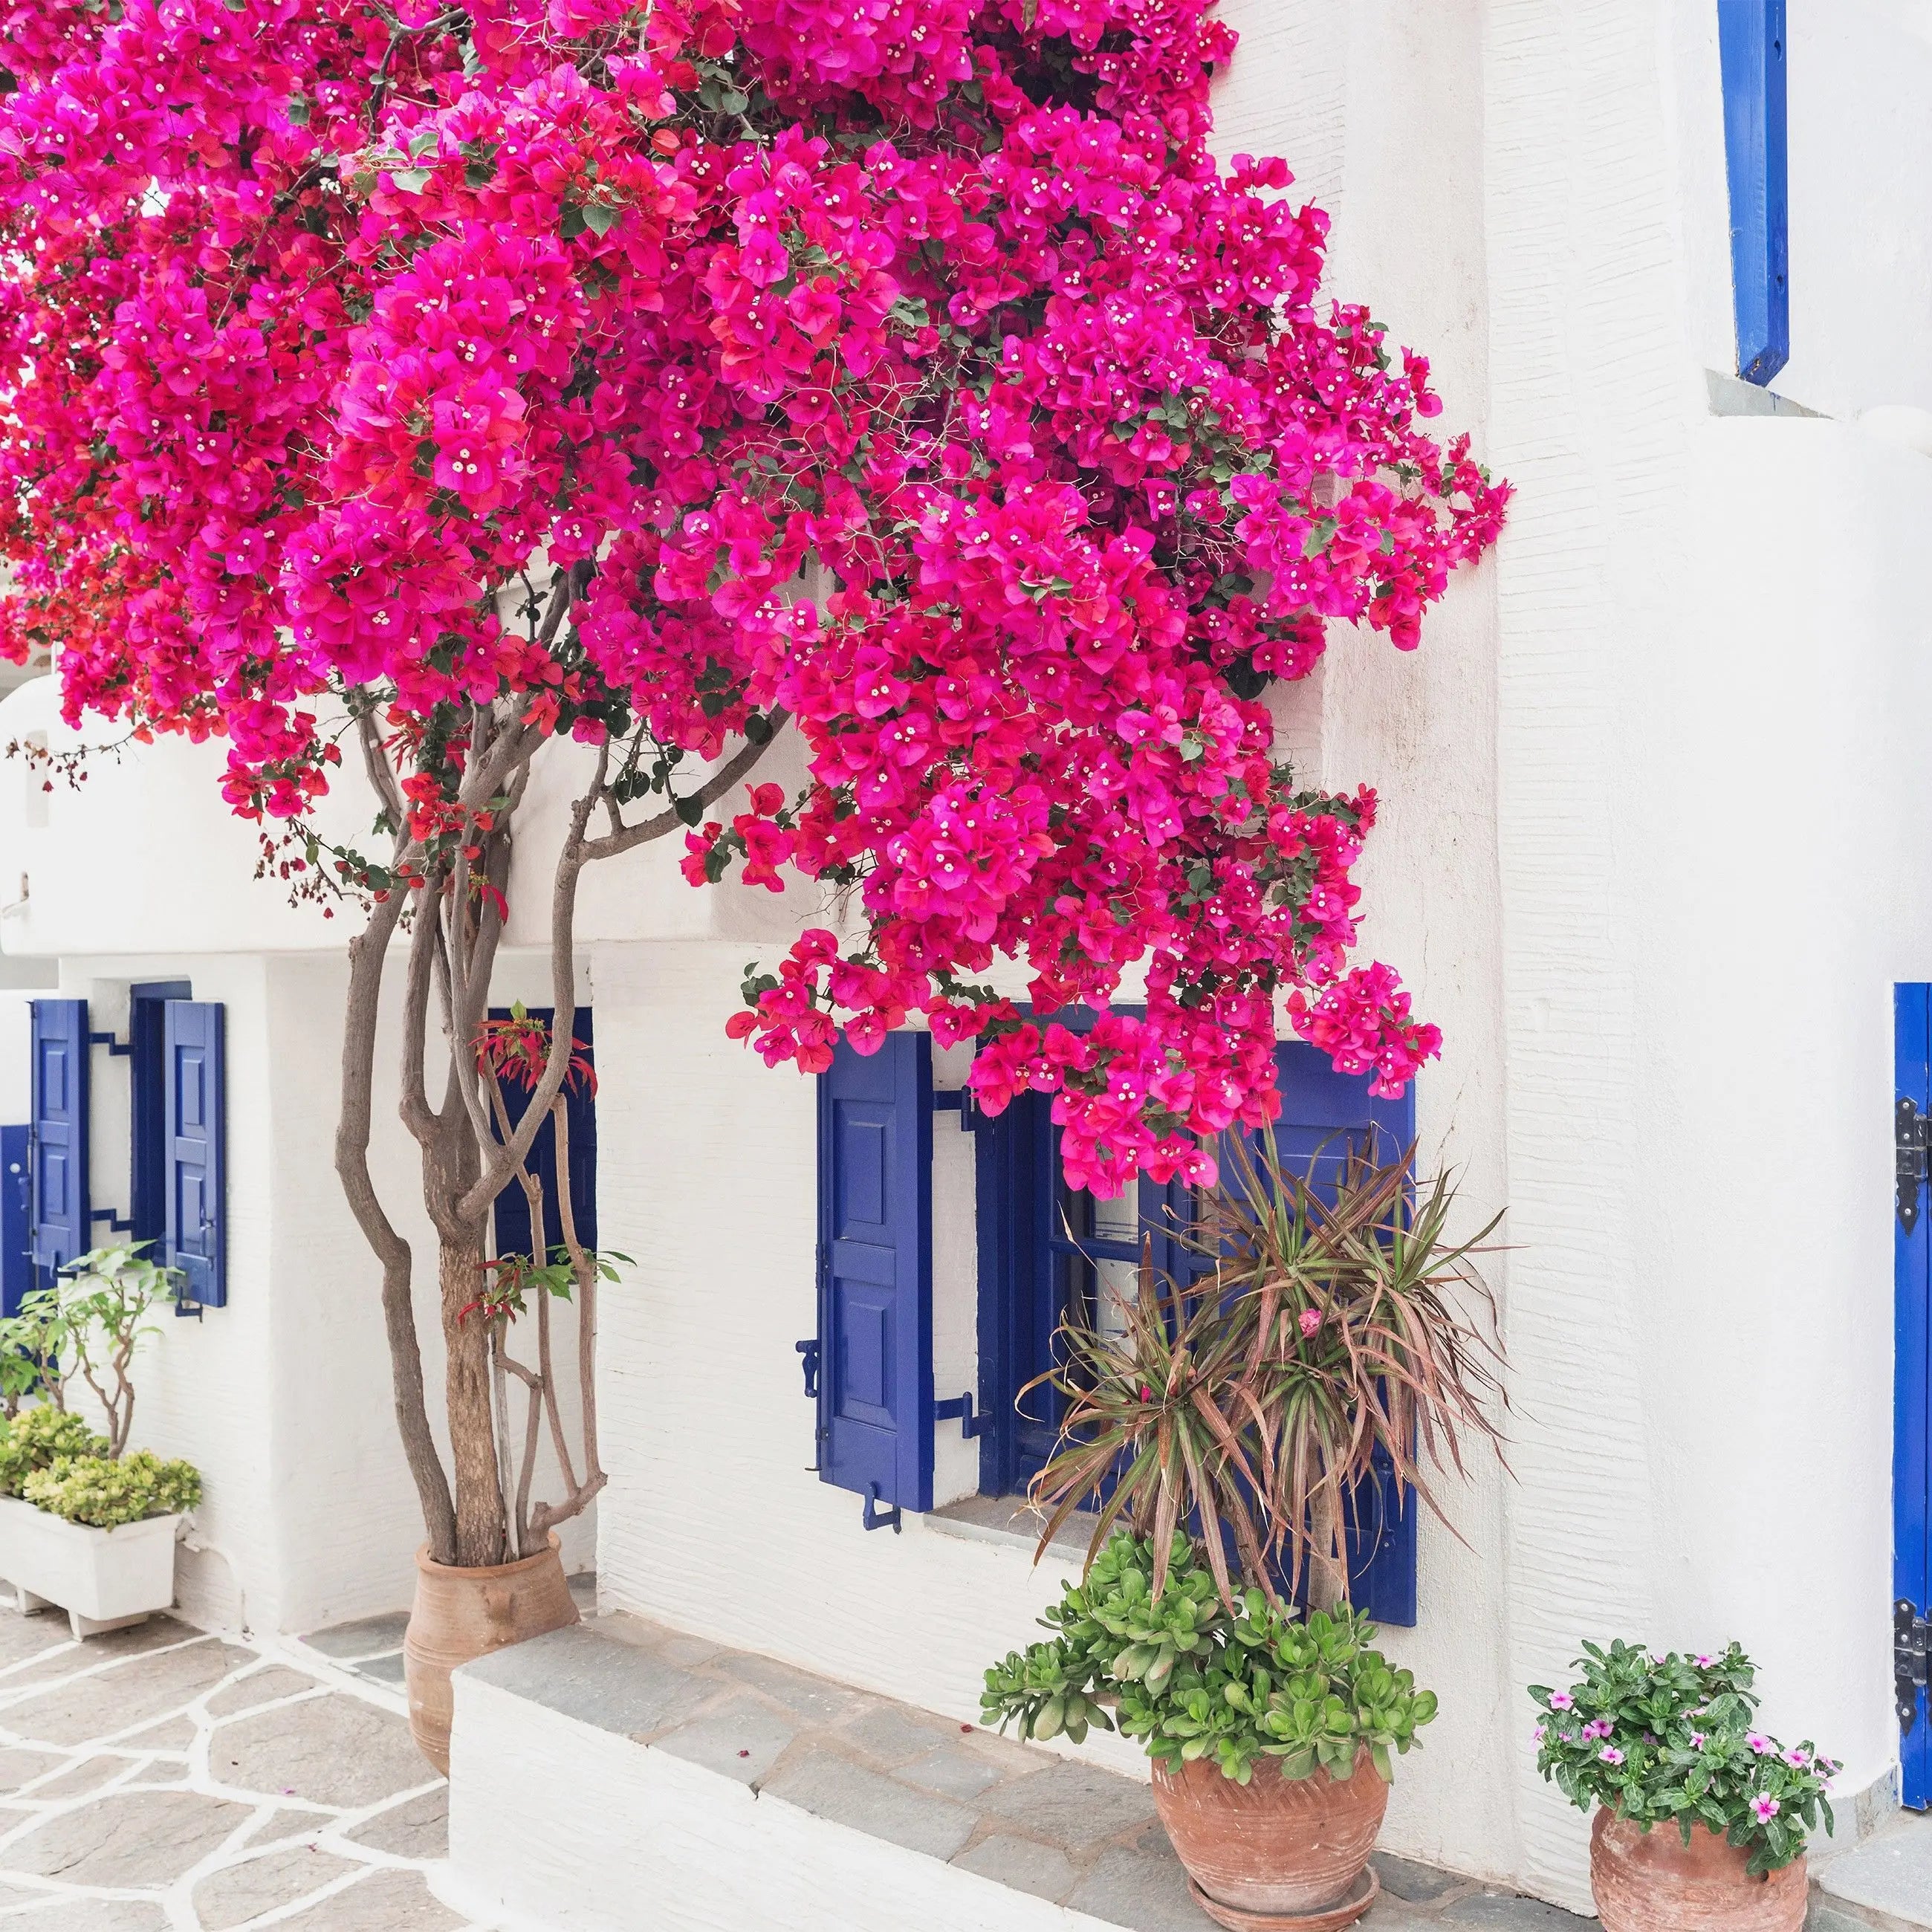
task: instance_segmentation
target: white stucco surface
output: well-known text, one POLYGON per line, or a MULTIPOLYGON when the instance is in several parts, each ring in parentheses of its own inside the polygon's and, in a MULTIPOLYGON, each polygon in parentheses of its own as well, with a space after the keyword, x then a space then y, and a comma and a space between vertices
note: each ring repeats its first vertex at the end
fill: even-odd
MULTIPOLYGON (((1932 976, 1929 630, 1916 565, 1932 524, 1932 461, 1899 427, 1932 406, 1931 28, 1908 0, 1794 10, 1791 56, 1792 358, 1778 391, 1838 421, 1713 418, 1706 372, 1732 366, 1726 208, 1713 10, 1682 0, 1580 8, 1534 0, 1227 0, 1246 44, 1220 97, 1220 148, 1281 152, 1333 216, 1331 286, 1430 353, 1446 411, 1517 492, 1499 551, 1456 582, 1414 656, 1343 634, 1316 677, 1274 698, 1282 747, 1312 781, 1379 789, 1382 815, 1364 866, 1366 950, 1397 966, 1447 1042, 1418 1090, 1423 1157, 1454 1165, 1472 1219, 1507 1205, 1507 1251, 1490 1265, 1513 1364, 1508 1474, 1482 1456, 1420 1542, 1420 1624, 1388 1646, 1442 1694, 1443 1715, 1396 1781, 1390 1848, 1582 1905, 1585 1822, 1535 1777, 1522 1685, 1560 1676, 1584 1636, 1752 1648, 1772 1726, 1844 1758, 1848 1792, 1890 1770, 1891 987, 1932 976)), ((592 873, 579 919, 581 994, 596 1004, 604 1238, 638 1264, 605 1298, 601 1395, 611 1487, 600 1508, 597 1556, 608 1601, 967 1719, 986 1662, 1028 1638, 1066 1567, 909 1520, 903 1537, 862 1532, 857 1498, 818 1483, 794 1342, 814 1327, 814 1091, 723 1038, 742 966, 827 914, 814 890, 692 892, 676 874, 676 839, 592 873)), ((230 1005, 231 1306, 168 1332, 146 1373, 136 1436, 211 1474, 190 1608, 292 1628, 393 1606, 420 1532, 392 1424, 373 1270, 330 1176, 342 932, 251 878, 256 846, 214 794, 220 748, 160 746, 100 770, 81 794, 0 784, 0 902, 4 953, 114 1010, 130 980, 179 976, 230 1005)), ((945 1114, 934 1123, 934 1380, 942 1397, 976 1385, 971 1147, 945 1114)), ((532 784, 517 886, 540 870, 582 752, 560 746, 532 784)), ((500 994, 543 1000, 544 894, 519 889, 500 994)), ((385 1109, 376 1172, 421 1252, 410 1144, 385 1109)), ((0 701, 0 737, 61 730, 44 681, 0 701)), ((940 1501, 973 1490, 975 1452, 942 1424, 935 1454, 940 1501)), ((96 1198, 117 1199, 113 1136, 97 1134, 96 1198)), ((0 992, 0 1082, 25 1078, 0 992)), ((592 1856, 581 1822, 559 1814, 559 1843, 592 1856)), ((788 737, 760 776, 798 770, 788 737)), ((365 817, 352 780, 333 811, 365 817)))
POLYGON ((509 1932, 636 1932, 639 1899, 649 1898, 651 1924, 667 1932, 736 1932, 778 1925, 798 1932, 1118 1932, 1106 1922, 822 1817, 670 1754, 590 1726, 497 1688, 458 1675, 452 1746, 450 1876, 441 1889, 454 1908, 509 1932))

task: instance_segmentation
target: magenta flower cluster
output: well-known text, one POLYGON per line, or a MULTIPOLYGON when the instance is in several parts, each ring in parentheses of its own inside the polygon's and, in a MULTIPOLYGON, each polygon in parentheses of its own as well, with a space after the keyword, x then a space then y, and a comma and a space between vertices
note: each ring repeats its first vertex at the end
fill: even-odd
POLYGON ((10 90, 0 95, 0 542, 16 586, 0 608, 0 652, 58 642, 68 709, 227 742, 226 796, 248 818, 299 822, 330 778, 329 704, 376 706, 419 768, 409 793, 417 831, 446 826, 474 704, 514 702, 529 730, 605 741, 657 775, 796 719, 807 775, 690 832, 688 876, 848 888, 861 916, 849 940, 814 930, 754 988, 738 1030, 770 1060, 822 1068, 840 1031, 862 1051, 917 1014, 943 1038, 981 1042, 972 1082, 989 1110, 1027 1089, 1054 1094, 1071 1179, 1111 1194, 1136 1174, 1211 1176, 1204 1138, 1270 1118, 1277 1022, 1393 1093, 1439 1045, 1387 966, 1356 962, 1357 865, 1376 799, 1305 790, 1275 754, 1266 686, 1309 674, 1336 622, 1411 647, 1453 570, 1492 542, 1507 500, 1459 439, 1435 441, 1427 361, 1393 350, 1366 312, 1318 300, 1326 218, 1292 200, 1282 162, 1208 154, 1208 82, 1234 44, 1202 0, 485 0, 460 11, 406 0, 392 14, 337 0, 3 0, 10 90), (533 573, 576 572, 572 621, 548 638, 513 616, 533 573), (1030 1016, 982 983, 998 958, 1030 969, 1030 1016), (1111 1012, 1130 974, 1144 976, 1144 1017, 1111 1012), (1052 1017, 1076 1001, 1107 1015, 1078 1035, 1052 1017))

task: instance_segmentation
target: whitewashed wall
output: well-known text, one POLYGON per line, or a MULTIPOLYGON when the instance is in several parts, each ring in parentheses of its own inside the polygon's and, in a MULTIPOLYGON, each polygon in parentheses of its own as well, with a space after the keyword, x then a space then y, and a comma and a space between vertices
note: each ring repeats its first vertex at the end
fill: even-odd
MULTIPOLYGON (((1472 1212, 1508 1202, 1512 1252, 1492 1268, 1516 1366, 1511 1478, 1484 1464, 1455 1504, 1461 1540, 1424 1520, 1420 1627, 1388 1645, 1443 1693, 1444 1715, 1400 1775, 1388 1832, 1393 1846, 1580 1904, 1583 1826, 1534 1777, 1521 1685, 1561 1672, 1584 1635, 1705 1644, 1738 1635, 1760 1656, 1772 1723, 1844 1756, 1848 1790, 1883 1775, 1896 1753, 1888 1702, 1890 985, 1932 975, 1922 730, 1929 638, 1912 573, 1932 518, 1928 460, 1833 422, 1712 419, 1705 373, 1732 364, 1728 247, 1713 9, 1696 0, 1577 10, 1530 0, 1227 0, 1246 45, 1222 93, 1220 146, 1282 152, 1334 216, 1332 285, 1430 353, 1447 410, 1519 491, 1498 556, 1459 581, 1414 657, 1351 637, 1280 708, 1284 746, 1322 783, 1378 786, 1384 814, 1364 868, 1370 949, 1400 968, 1448 1040, 1418 1094, 1424 1149, 1459 1166, 1472 1212)), ((902 1538, 860 1532, 856 1498, 818 1483, 794 1342, 813 1326, 812 1090, 722 1039, 742 964, 821 913, 812 891, 690 892, 667 846, 592 873, 580 927, 598 1018, 603 1223, 640 1268, 607 1298, 602 1399, 611 1471, 598 1552, 607 1598, 968 1718, 984 1662, 1022 1640, 1062 1571, 912 1522, 902 1538)), ((7 953, 66 960, 65 984, 191 972, 223 993, 272 1071, 235 1108, 260 1125, 263 1221, 238 1211, 235 1306, 163 1346, 148 1420, 233 1485, 208 1525, 258 1616, 296 1624, 383 1606, 417 1532, 390 1420, 372 1271, 328 1179, 339 934, 250 880, 254 843, 213 796, 216 748, 165 747, 39 803, 0 783, 0 880, 31 872, 30 905, 0 920, 7 953)), ((1793 19, 1791 64, 1794 358, 1779 390, 1837 416, 1932 401, 1924 8, 1904 0, 1855 0, 1793 19)), ((944 1116, 935 1124, 938 1379, 973 1378, 970 1150, 944 1116)), ((538 863, 578 754, 564 747, 533 786, 524 862, 538 863)), ((0 704, 0 733, 58 727, 44 684, 0 704)), ((940 1495, 971 1487, 973 1454, 941 1427, 940 1495)), ((406 1198, 409 1150, 396 1129, 377 1168, 406 1198)), ((543 942, 518 894, 519 944, 543 942)))

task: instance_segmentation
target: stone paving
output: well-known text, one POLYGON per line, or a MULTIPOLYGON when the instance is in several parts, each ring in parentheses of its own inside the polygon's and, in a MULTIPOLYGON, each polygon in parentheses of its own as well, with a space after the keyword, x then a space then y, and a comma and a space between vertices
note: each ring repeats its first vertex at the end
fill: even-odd
POLYGON ((75 1644, 62 1618, 20 1616, 0 1600, 0 1924, 24 1932, 236 1932, 244 1926, 307 1932, 461 1932, 470 1924, 434 1899, 426 1876, 446 1854, 445 1788, 414 1750, 397 1694, 302 1660, 299 1652, 206 1635, 166 1617, 75 1644))
MULTIPOLYGON (((753 1653, 735 1651, 632 1616, 610 1615, 498 1653, 469 1669, 482 1680, 598 1729, 621 1734, 814 1814, 1136 1932, 1216 1932, 1190 1894, 1185 1874, 1155 1816, 1147 1783, 842 1685, 753 1653)), ((1384 1896, 1360 1923, 1368 1932, 1580 1932, 1594 1922, 1422 1865, 1379 1858, 1384 1896)))

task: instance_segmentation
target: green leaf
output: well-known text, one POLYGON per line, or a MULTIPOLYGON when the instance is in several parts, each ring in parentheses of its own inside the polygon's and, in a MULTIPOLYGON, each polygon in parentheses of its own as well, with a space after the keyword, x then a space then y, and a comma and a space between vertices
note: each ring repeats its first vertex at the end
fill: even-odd
POLYGON ((600 203, 593 203, 585 206, 582 212, 584 226, 600 236, 610 232, 622 218, 622 208, 600 203))
POLYGON ((393 171, 391 176, 392 184, 400 191, 411 194, 419 194, 430 179, 434 170, 424 168, 411 168, 393 171))

